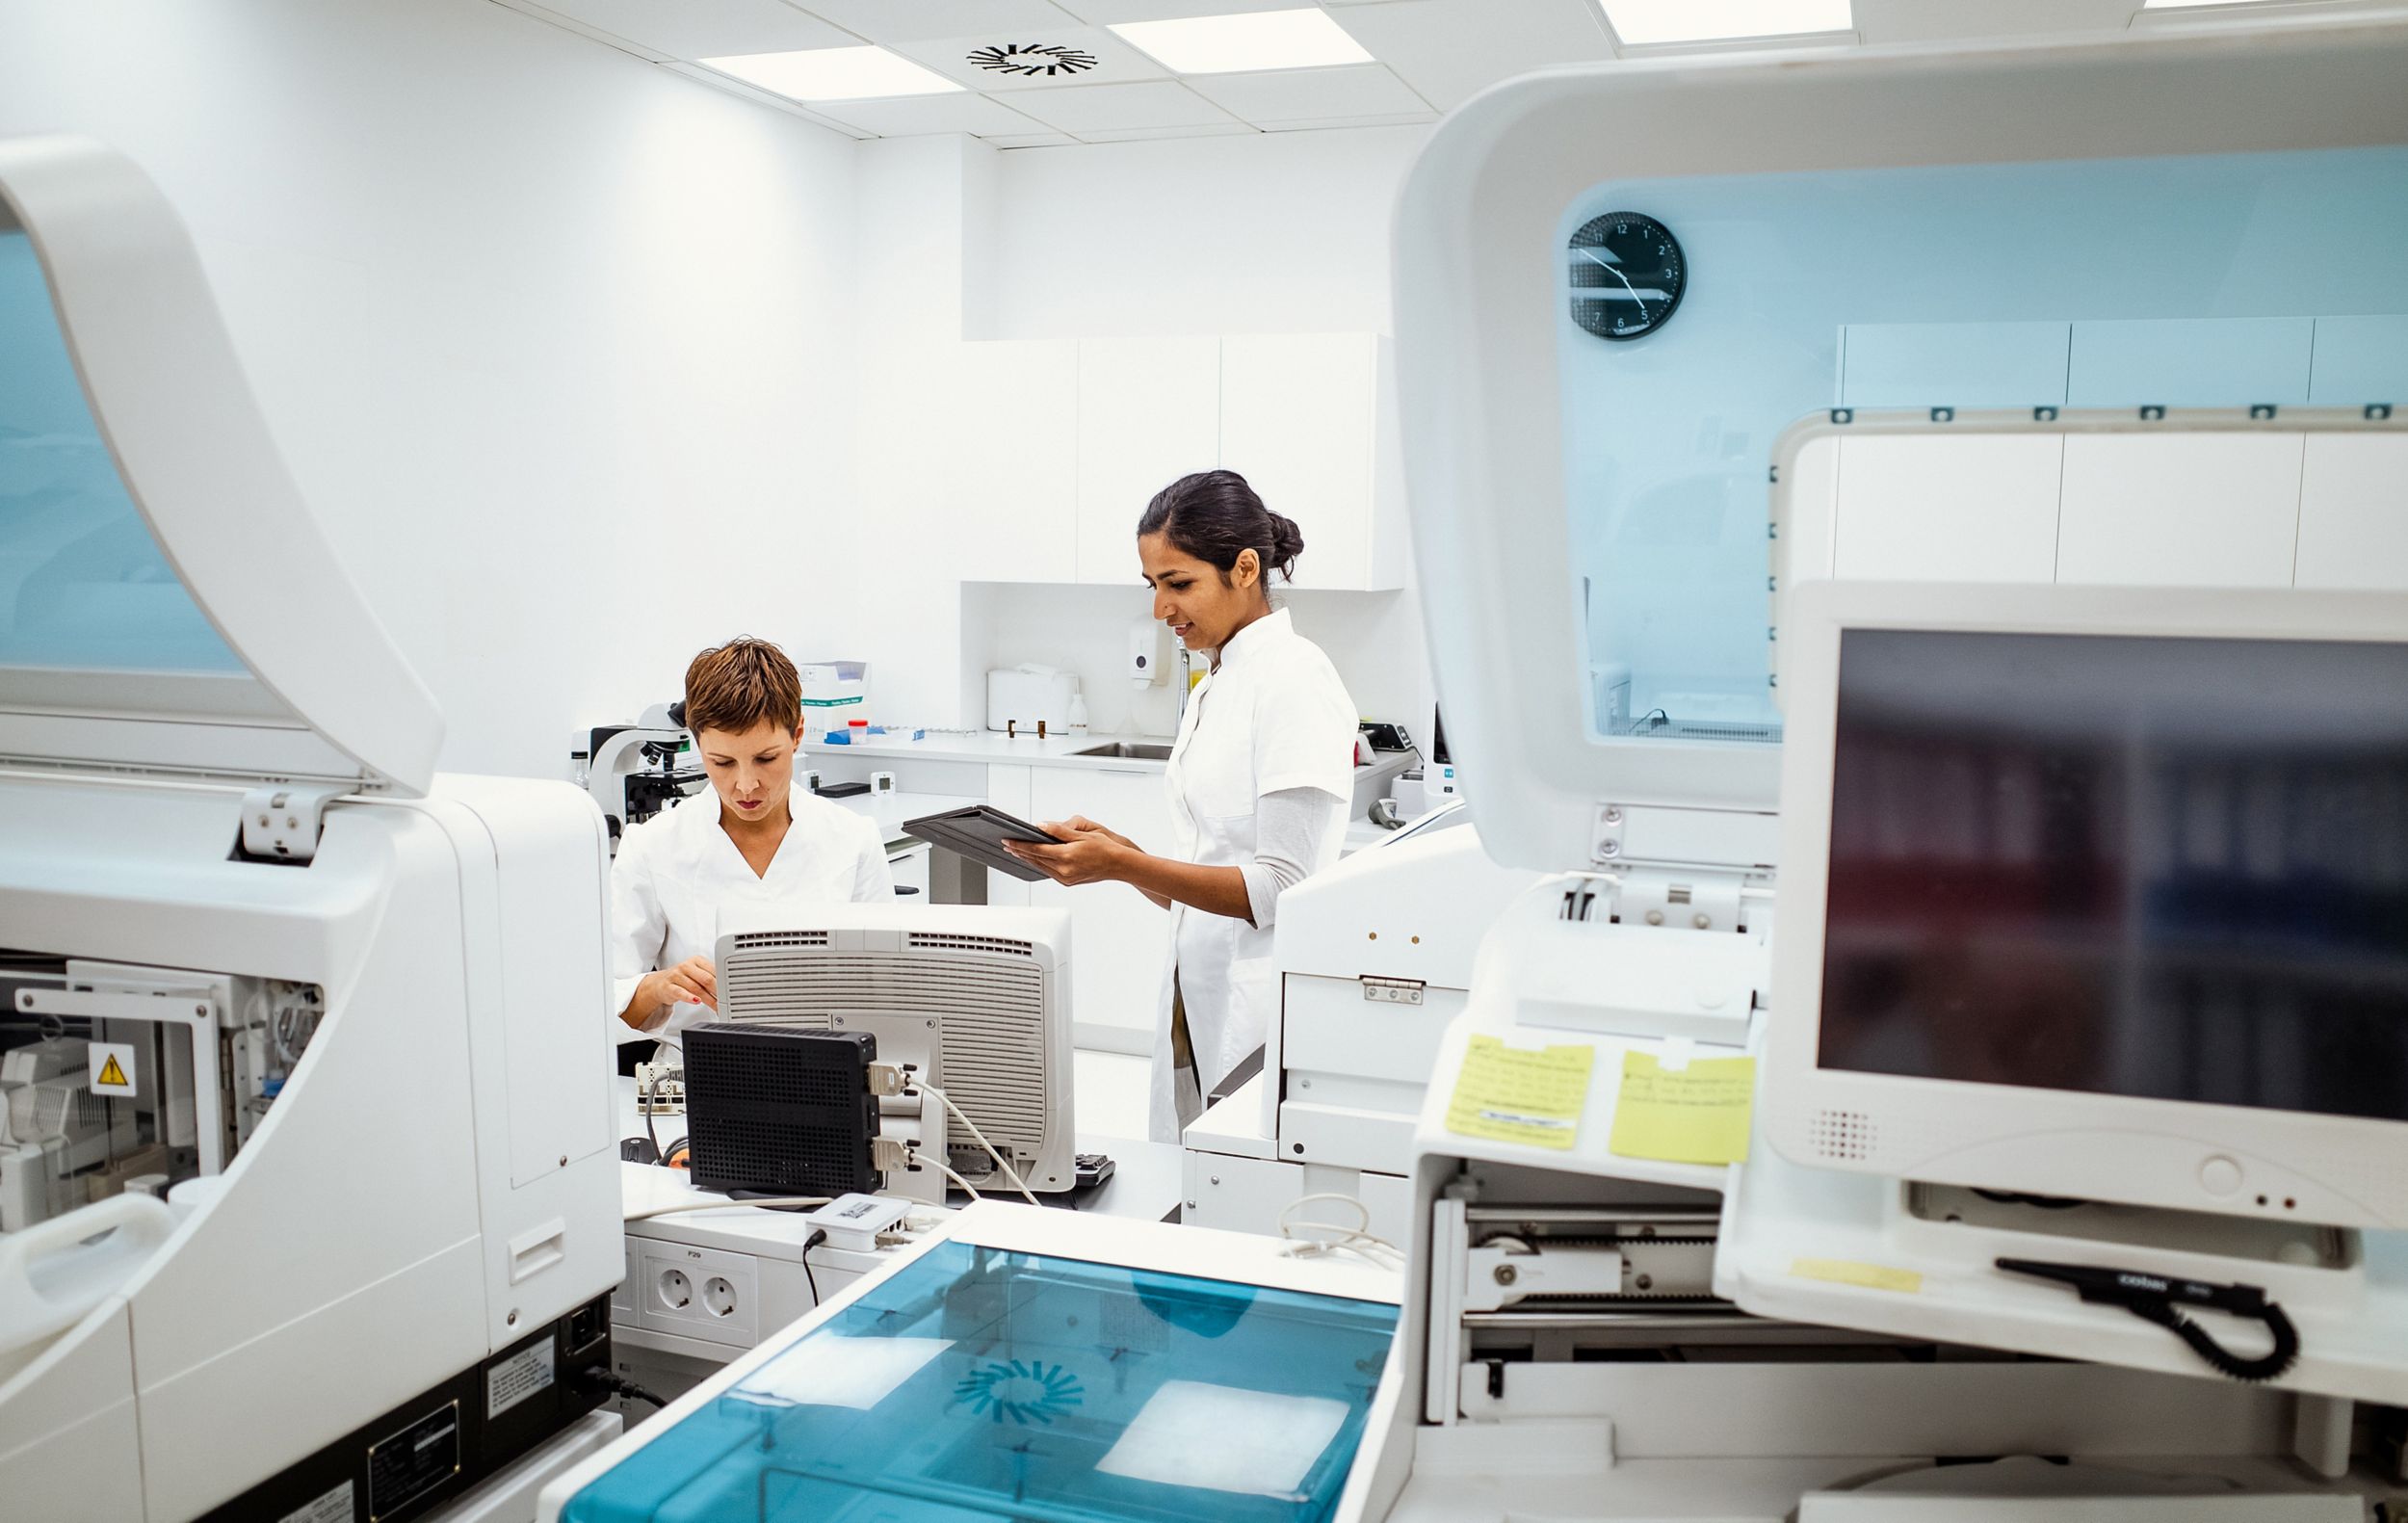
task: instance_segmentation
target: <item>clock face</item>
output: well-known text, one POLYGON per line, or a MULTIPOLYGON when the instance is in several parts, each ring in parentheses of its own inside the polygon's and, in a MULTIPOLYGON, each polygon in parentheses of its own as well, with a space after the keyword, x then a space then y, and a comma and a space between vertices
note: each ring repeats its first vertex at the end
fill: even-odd
POLYGON ((1665 324, 1679 304, 1687 282, 1684 251, 1668 229, 1651 217, 1630 212, 1611 212, 1585 223, 1569 240, 1566 255, 1572 318, 1585 330, 1607 340, 1626 341, 1651 333, 1665 324))

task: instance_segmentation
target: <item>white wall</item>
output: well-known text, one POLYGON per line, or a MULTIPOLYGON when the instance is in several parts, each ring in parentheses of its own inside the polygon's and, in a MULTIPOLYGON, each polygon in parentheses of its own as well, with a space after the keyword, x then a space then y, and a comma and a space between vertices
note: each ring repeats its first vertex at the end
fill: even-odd
POLYGON ((445 767, 560 776, 569 730, 674 695, 693 649, 741 630, 778 640, 799 654, 835 654, 853 632, 854 144, 809 123, 751 105, 483 0, 8 0, 0 51, 0 134, 69 129, 109 141, 146 168, 186 218, 275 435, 361 590, 435 692, 449 721, 445 767))
POLYGON ((966 336, 984 338, 1387 330, 1389 320, 1389 222, 1400 180, 1426 126, 1276 133, 1014 150, 999 156, 993 293, 986 323, 966 336))
MULTIPOLYGON (((967 337, 985 339, 1388 329, 1389 219, 1396 191, 1427 128, 1399 127, 1273 134, 1017 150, 995 157, 991 291, 970 309, 967 337)), ((1094 728, 1114 729, 1128 717, 1133 690, 1118 675, 1126 624, 1149 608, 1132 556, 1132 588, 997 586, 966 598, 962 652, 975 670, 1031 661, 1082 670, 1094 728)), ((1417 591, 1381 593, 1296 592, 1289 599, 1299 630, 1327 649, 1364 715, 1425 728, 1432 697, 1417 591)), ((1176 711, 1165 692, 1137 695, 1139 728, 1160 732, 1176 711)), ((1311 556, 1311 505, 1271 503, 1302 523, 1311 556)))

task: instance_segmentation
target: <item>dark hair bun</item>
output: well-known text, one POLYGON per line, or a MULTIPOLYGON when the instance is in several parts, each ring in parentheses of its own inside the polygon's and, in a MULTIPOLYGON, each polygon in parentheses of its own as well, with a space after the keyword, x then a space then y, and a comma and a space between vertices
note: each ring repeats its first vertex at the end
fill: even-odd
POLYGON ((1271 533, 1268 569, 1276 569, 1285 580, 1293 581, 1296 562, 1304 547, 1304 540, 1299 528, 1293 519, 1273 512, 1267 512, 1271 533))
POLYGON ((1243 476, 1225 468, 1184 476, 1157 492, 1139 520, 1139 537, 1164 534, 1174 547, 1217 568, 1225 584, 1240 556, 1251 550, 1262 563, 1264 591, 1268 592, 1272 571, 1292 581, 1296 564, 1305 544, 1300 530, 1292 519, 1269 511, 1243 476))

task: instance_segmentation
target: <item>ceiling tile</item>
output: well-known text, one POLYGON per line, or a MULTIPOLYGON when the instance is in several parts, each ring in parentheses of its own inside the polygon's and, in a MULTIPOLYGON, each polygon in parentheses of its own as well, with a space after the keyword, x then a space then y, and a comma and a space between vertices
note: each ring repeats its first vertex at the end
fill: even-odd
POLYGON ((1382 0, 1332 9, 1329 15, 1434 107, 1447 110, 1492 83, 1545 66, 1612 58, 1610 42, 1589 0, 1382 0))
POLYGON ((1312 0, 1055 0, 1061 8, 1086 21, 1099 25, 1188 18, 1198 16, 1307 8, 1312 0))
POLYGON ((1075 145, 1079 140, 1063 133, 1034 133, 1027 134, 993 136, 984 140, 989 145, 999 149, 1011 149, 1065 145, 1075 145))
POLYGON ((877 100, 819 103, 814 110, 839 122, 886 138, 938 133, 969 134, 982 137, 1043 132, 1045 125, 1003 104, 974 93, 954 94, 877 100))
POLYGON ((688 60, 727 55, 854 45, 857 39, 779 0, 539 0, 543 8, 668 57, 688 60))
POLYGON ((2018 0, 2011 6, 1999 5, 1996 0, 1851 0, 1856 29, 1865 44, 1877 44, 2010 35, 2060 34, 2125 29, 2140 6, 2140 0, 2018 0))
POLYGON ((1258 135, 1257 130, 1243 123, 1230 122, 1226 124, 1156 128, 1105 129, 1079 134, 1079 141, 1089 144, 1099 144, 1239 135, 1258 135))
POLYGON ((1417 113, 1290 121, 1266 121, 1257 124, 1266 133, 1275 133, 1366 127, 1400 126, 1426 124, 1438 120, 1439 113, 1426 109, 1417 113))
POLYGON ((1333 67, 1192 76, 1185 81, 1191 90, 1243 120, 1259 124, 1372 116, 1426 114, 1428 105, 1385 66, 1370 64, 1333 67))
POLYGON ((1048 125, 1086 138, 1099 132, 1242 124, 1176 81, 1165 81, 1078 87, 1022 92, 1013 98, 1021 109, 1048 125))
POLYGON ((1142 53, 1103 29, 1066 23, 1041 32, 1007 34, 894 44, 894 51, 980 91, 998 93, 1078 85, 1096 85, 1169 78, 1167 72, 1142 53), (973 56, 991 49, 995 52, 1032 47, 1064 47, 1073 55, 1067 65, 1054 64, 1061 55, 1019 52, 996 61, 1017 67, 1063 66, 1063 74, 1021 74, 982 66, 973 56), (1093 61, 1091 66, 1078 66, 1080 58, 1093 61))
POLYGON ((857 139, 876 135, 835 120, 800 104, 702 66, 676 60, 665 60, 660 66, 732 94, 812 121, 820 125, 857 139))
POLYGON ((1078 23, 1049 0, 795 0, 803 9, 868 40, 884 45, 938 39, 1043 31, 1078 23))

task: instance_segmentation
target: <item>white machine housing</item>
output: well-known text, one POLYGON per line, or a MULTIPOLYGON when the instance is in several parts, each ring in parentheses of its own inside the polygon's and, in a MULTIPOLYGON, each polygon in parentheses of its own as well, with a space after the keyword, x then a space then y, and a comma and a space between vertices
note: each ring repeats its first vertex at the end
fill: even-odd
MULTIPOLYGON (((723 1020, 735 1024, 870 1032, 878 1038, 878 1063, 908 1064, 936 1084, 1015 1169, 1032 1191, 1067 1192, 1077 1185, 1071 1045, 1070 919, 1066 910, 997 906, 851 904, 826 906, 798 924, 792 919, 724 924, 716 948, 723 1020)), ((966 1130, 946 1127, 942 1104, 916 1091, 881 1099, 881 1125, 940 1155, 975 1185, 1008 1188, 1006 1176, 966 1130)), ((945 1184, 929 1169, 889 1181, 899 1194, 943 1204, 945 1184)))
MULTIPOLYGON (((1848 1071, 1819 1064, 1841 640, 1847 630, 1961 631, 2408 643, 2408 598, 2399 593, 1811 582, 1795 591, 1785 626, 1789 692, 1783 817, 1784 913, 1774 985, 1778 1011, 1764 1087, 1768 1135, 1789 1158, 1811 1167, 1944 1183, 2349 1226, 2408 1227, 2408 1173, 2391 1164, 2408 1143, 2408 1124, 2376 1119, 1848 1071)), ((2299 706, 2301 695, 2256 694, 2252 705, 2272 714, 2299 706)))
MULTIPOLYGON (((1259 1072, 1185 1130, 1185 1222, 1231 1230, 1277 1233, 1282 1215, 1307 1195, 1341 1194, 1361 1202, 1374 1234, 1400 1242, 1408 1233, 1413 1131, 1446 1030, 1464 1008, 1476 953, 1490 926, 1540 875, 1499 866, 1486 855, 1469 815, 1458 805, 1362 850, 1282 894, 1274 937, 1282 1002, 1259 1072)), ((1298 1219, 1335 1221, 1348 1213, 1315 1204, 1298 1219)))
POLYGON ((229 657, 215 670, 0 666, 0 937, 13 950, 70 962, 62 997, 132 998, 144 987, 183 991, 213 1043, 238 1022, 217 992, 263 979, 320 990, 325 1014, 285 1082, 218 1174, 175 1206, 120 1194, 0 1241, 0 1322, 71 1293, 89 1307, 65 1327, 15 1320, 0 1365, 0 1493, 13 1516, 170 1522, 215 1510, 603 1295, 621 1273, 606 1058, 594 1025, 607 1005, 601 819, 568 785, 432 775, 442 726, 432 701, 343 572, 272 445, 181 224, 148 179, 122 158, 81 139, 0 143, 0 236, 28 235, 97 433, 145 532, 181 586, 229 657))
MULTIPOLYGON (((1635 59, 1534 74, 1477 95, 1441 123, 1406 176, 1394 243, 1400 395, 1418 563, 1449 568, 1424 588, 1433 667, 1456 758, 1477 780, 1482 840, 1502 863, 1561 874, 1552 912, 1508 913, 1484 947, 1467 1010, 1441 1046, 1417 1134, 1410 1267, 1400 1338, 1340 1519, 1378 1523, 1455 1523, 1468 1517, 1813 1519, 2060 1516, 2077 1493, 2104 1519, 2165 1516, 2133 1493, 2134 1469, 2182 1476, 2193 1495, 2245 1494, 2248 1517, 2345 1517, 2366 1499, 2350 1481, 2349 1392, 2395 1400, 2372 1333, 2274 1389, 2220 1383, 2161 1329, 2044 1285, 1960 1295, 1985 1253, 2160 1265, 2208 1279, 2302 1284, 2315 1272, 2183 1250, 2124 1221, 2054 1227, 2029 1206, 1977 1227, 1912 1195, 1904 1181, 1794 1167, 1766 1142, 1761 1102, 1748 1163, 1708 1166, 1625 1156, 1610 1142, 1625 1051, 1666 1063, 1761 1052, 1771 992, 1782 853, 1778 746, 1610 736, 1585 630, 1568 502, 1562 248, 1568 211, 1595 189, 1653 181, 2408 144, 2408 29, 2313 18, 2290 28, 2168 29, 2115 40, 1635 59), (1594 1057, 1576 1135, 1561 1150, 1450 1131, 1448 1096, 1475 1034, 1521 1047, 1587 1045, 1594 1057), (1861 1483, 1932 1456, 2069 1456, 2086 1475, 2049 1497, 1997 1465, 1942 1472, 1907 1502, 1861 1483), (1908 1242, 1920 1227, 1921 1274, 1892 1275, 1880 1250, 1908 1242), (1978 1352, 1986 1346, 2106 1362, 2040 1365, 1978 1352), (1715 987, 1699 988, 1678 969, 1703 944, 1715 987)), ((2354 1293, 2382 1292, 2379 1333, 2397 1349, 2399 1252, 2369 1236, 2362 1277, 2334 1277, 2309 1343, 2333 1336, 2354 1293)), ((1636 384, 1678 371, 1717 330, 1686 311, 1667 338, 1610 348, 1636 384)), ((1700 235, 1753 251, 1779 230, 1741 210, 1700 235)), ((1769 585, 1767 637, 1780 638, 1782 587, 1769 585)), ((1698 417, 1701 459, 1720 429, 1698 417)))

